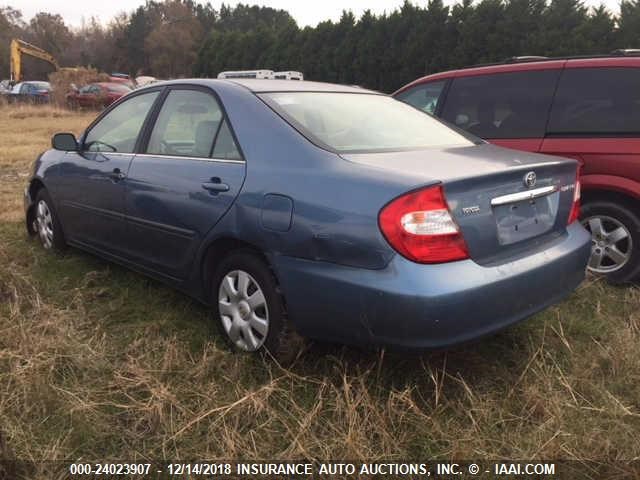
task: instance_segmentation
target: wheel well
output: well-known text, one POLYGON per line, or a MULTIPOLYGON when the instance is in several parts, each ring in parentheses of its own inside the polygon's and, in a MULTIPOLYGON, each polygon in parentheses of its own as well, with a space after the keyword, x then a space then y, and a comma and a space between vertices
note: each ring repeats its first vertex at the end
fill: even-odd
POLYGON ((585 204, 590 202, 599 201, 608 201, 621 204, 633 209, 640 209, 640 199, 615 191, 601 190, 587 190, 582 192, 581 203, 585 204))
POLYGON ((29 193, 32 200, 35 200, 35 197, 39 191, 40 190, 45 187, 42 181, 38 179, 35 179, 31 181, 29 188, 29 193))
MULTIPOLYGON (((37 195, 40 190, 45 188, 45 186, 41 180, 37 179, 33 179, 30 184, 28 189, 29 195, 32 201, 34 201, 37 195)), ((34 219, 34 209, 32 204, 26 213, 26 217, 27 229, 30 235, 34 235, 36 233, 33 228, 32 224, 34 219)))
POLYGON ((211 287, 211 282, 213 273, 216 266, 224 256, 235 250, 250 250, 262 258, 269 267, 277 281, 277 278, 271 264, 263 251, 251 244, 231 237, 223 237, 212 242, 208 247, 203 257, 201 274, 205 298, 209 298, 211 287))

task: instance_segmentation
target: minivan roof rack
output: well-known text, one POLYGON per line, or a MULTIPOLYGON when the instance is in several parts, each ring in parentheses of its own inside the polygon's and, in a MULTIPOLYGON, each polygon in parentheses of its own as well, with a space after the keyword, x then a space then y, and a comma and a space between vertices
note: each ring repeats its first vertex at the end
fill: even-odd
POLYGON ((514 57, 509 57, 504 60, 503 63, 521 63, 526 62, 546 60, 550 58, 549 57, 543 56, 512 56, 514 57))
POLYGON ((601 54, 581 55, 557 57, 535 56, 518 56, 510 57, 502 61, 498 62, 480 63, 460 68, 462 69, 504 65, 516 63, 539 62, 559 60, 586 59, 590 59, 607 58, 624 56, 631 57, 640 56, 640 49, 617 49, 608 54, 601 54))
POLYGON ((617 49, 612 51, 610 55, 617 56, 640 56, 640 49, 628 48, 626 49, 617 49))

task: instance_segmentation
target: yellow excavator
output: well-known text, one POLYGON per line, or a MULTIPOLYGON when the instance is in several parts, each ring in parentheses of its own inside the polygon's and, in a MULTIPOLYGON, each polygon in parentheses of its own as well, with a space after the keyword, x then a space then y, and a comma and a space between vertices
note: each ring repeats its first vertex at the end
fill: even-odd
POLYGON ((10 46, 10 78, 12 83, 16 83, 21 81, 21 73, 22 55, 26 55, 40 59, 47 62, 53 66, 56 70, 60 70, 60 67, 56 59, 50 54, 39 47, 18 39, 12 39, 10 46))

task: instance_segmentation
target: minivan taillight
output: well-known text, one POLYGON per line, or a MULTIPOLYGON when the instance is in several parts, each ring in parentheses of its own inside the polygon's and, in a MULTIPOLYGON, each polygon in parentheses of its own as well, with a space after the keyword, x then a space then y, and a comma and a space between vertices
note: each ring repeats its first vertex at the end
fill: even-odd
POLYGON ((392 247, 399 253, 410 260, 420 263, 442 263, 469 258, 467 247, 461 233, 448 208, 441 184, 407 193, 393 200, 380 211, 379 218, 379 225, 383 234, 392 247))
POLYGON ((581 165, 579 165, 577 171, 576 175, 576 179, 574 191, 573 201, 568 220, 567 224, 571 224, 579 219, 580 212, 581 185, 580 179, 581 173, 581 165))

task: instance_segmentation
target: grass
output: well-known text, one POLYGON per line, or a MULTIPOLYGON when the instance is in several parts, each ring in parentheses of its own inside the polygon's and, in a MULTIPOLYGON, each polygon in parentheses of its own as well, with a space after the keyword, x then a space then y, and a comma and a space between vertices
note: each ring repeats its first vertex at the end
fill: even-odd
MULTIPOLYGON (((446 352, 412 355, 310 344, 302 357, 286 368, 258 358, 230 353, 213 329, 206 309, 188 298, 138 274, 73 250, 60 257, 46 252, 26 236, 20 199, 31 163, 56 131, 80 132, 93 115, 39 107, 4 107, 0 112, 0 276, 0 457, 37 460, 288 459, 374 461, 449 459, 575 459, 605 462, 640 459, 640 292, 637 287, 614 288, 595 278, 586 282, 568 300, 499 335, 446 352)), ((52 478, 41 472, 29 473, 34 478, 52 478)))

